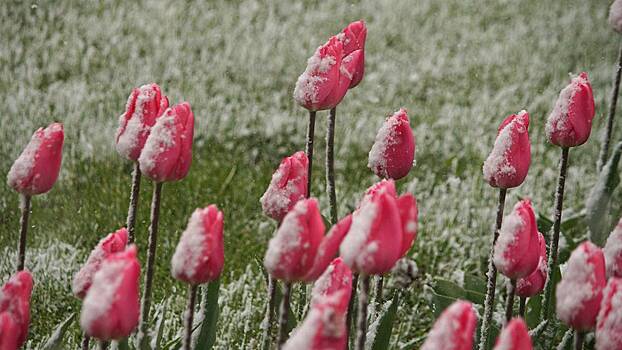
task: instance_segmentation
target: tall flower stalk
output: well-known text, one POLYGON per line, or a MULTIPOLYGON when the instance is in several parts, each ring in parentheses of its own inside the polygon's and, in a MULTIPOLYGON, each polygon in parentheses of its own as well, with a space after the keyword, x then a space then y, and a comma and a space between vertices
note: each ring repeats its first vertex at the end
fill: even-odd
POLYGON ((335 224, 338 219, 338 212, 336 195, 334 163, 334 139, 336 116, 336 106, 330 110, 328 119, 326 141, 326 189, 329 200, 331 224, 335 224))
POLYGON ((140 190, 141 175, 139 162, 135 162, 133 167, 131 188, 130 201, 126 223, 129 235, 129 242, 133 243, 135 239, 135 228, 137 209, 140 190))
POLYGON ((312 176, 312 165, 313 161, 314 141, 315 129, 316 115, 316 111, 309 111, 309 118, 307 130, 306 141, 306 145, 305 152, 308 160, 307 171, 307 185, 306 198, 310 198, 311 194, 312 176))

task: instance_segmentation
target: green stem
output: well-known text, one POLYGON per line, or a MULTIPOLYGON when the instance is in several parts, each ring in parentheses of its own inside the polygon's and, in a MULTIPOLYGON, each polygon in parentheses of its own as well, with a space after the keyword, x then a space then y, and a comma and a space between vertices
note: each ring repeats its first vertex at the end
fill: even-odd
POLYGON ((197 289, 197 285, 190 285, 189 289, 188 302, 187 308, 185 316, 185 334, 183 344, 183 350, 192 350, 192 338, 193 324, 194 312, 196 300, 197 289))
POLYGON ((281 349, 286 340, 287 336, 287 329, 288 319, 290 307, 290 300, 291 290, 292 284, 289 282, 285 282, 283 288, 283 293, 280 306, 279 324, 278 339, 277 343, 278 345, 278 349, 281 349))
POLYGON ((361 291, 359 295, 358 313, 357 320, 357 331, 355 347, 356 350, 364 350, 365 348, 367 328, 367 314, 369 301, 370 281, 370 277, 366 275, 361 275, 361 291))
POLYGON ((329 202, 331 218, 331 223, 334 224, 338 221, 338 215, 336 199, 335 179, 334 162, 334 139, 336 115, 336 107, 330 110, 328 121, 326 141, 326 169, 327 191, 329 202))
POLYGON ((134 243, 135 237, 135 228, 137 208, 139 196, 140 188, 141 177, 141 173, 138 162, 135 161, 132 176, 132 182, 131 189, 130 202, 128 210, 128 214, 126 222, 128 233, 128 244, 134 243))
POLYGON ((305 151, 308 159, 307 180, 307 189, 306 198, 309 198, 311 194, 312 174, 313 150, 314 144, 314 140, 316 113, 315 111, 309 111, 309 119, 306 139, 307 137, 306 149, 305 151))
POLYGON ((18 253, 17 271, 24 270, 25 264, 25 256, 27 236, 29 215, 31 204, 31 197, 28 195, 20 194, 20 208, 21 212, 20 223, 20 231, 18 253))

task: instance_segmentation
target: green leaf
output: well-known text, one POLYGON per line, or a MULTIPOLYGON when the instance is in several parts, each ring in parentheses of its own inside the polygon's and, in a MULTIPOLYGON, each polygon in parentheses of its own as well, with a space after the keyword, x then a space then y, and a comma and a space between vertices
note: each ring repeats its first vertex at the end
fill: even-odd
POLYGON ((442 312, 444 310, 457 300, 458 299, 439 294, 433 291, 432 292, 432 299, 431 301, 434 314, 435 318, 438 318, 442 312))
POLYGON ((465 289, 485 295, 487 287, 487 283, 485 279, 479 276, 473 275, 469 275, 465 274, 464 279, 464 283, 465 289))
POLYGON ((202 303, 203 317, 200 328, 199 334, 195 348, 208 350, 212 348, 215 342, 218 319, 219 315, 218 294, 219 294, 220 280, 216 280, 208 284, 206 294, 202 303))
MULTIPOLYGON (((123 340, 116 342, 116 348, 119 350, 130 350, 129 341, 128 343, 128 338, 124 338, 123 340)), ((158 348, 159 350, 159 347, 158 348)))
POLYGON ((379 317, 381 317, 372 346, 372 350, 383 350, 389 348, 389 343, 391 336, 393 325, 396 317, 397 309, 399 302, 399 292, 395 291, 391 303, 387 310, 379 317))
POLYGON ((76 313, 72 313, 69 317, 59 324, 54 331, 50 336, 44 345, 42 349, 45 350, 61 350, 65 348, 63 345, 63 339, 65 332, 66 334, 67 329, 75 317, 76 313))
POLYGON ((156 349, 160 349, 163 335, 166 316, 168 308, 169 301, 168 299, 163 302, 158 317, 156 321, 156 332, 154 336, 156 340, 156 349))
POLYGON ((464 299, 473 302, 473 303, 483 305, 485 298, 485 282, 477 277, 468 275, 464 275, 464 287, 461 286, 451 281, 439 278, 435 279, 434 291, 439 295, 449 297, 453 299, 464 299))
POLYGON ((539 324, 540 320, 541 309, 542 303, 542 294, 538 294, 528 299, 526 306, 525 319, 529 329, 533 329, 539 324))

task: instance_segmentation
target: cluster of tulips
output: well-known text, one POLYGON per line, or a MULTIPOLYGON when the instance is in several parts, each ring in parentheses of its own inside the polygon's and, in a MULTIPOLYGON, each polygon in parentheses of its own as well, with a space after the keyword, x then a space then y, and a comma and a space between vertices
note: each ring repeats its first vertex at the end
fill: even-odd
MULTIPOLYGON (((260 200, 265 215, 275 220, 278 227, 267 248, 263 264, 268 274, 268 292, 261 348, 298 349, 366 349, 367 341, 371 283, 375 281, 375 305, 382 303, 383 277, 391 272, 405 290, 416 276, 416 265, 406 257, 417 237, 419 218, 416 197, 410 193, 398 194, 395 183, 409 174, 415 158, 415 138, 405 108, 387 117, 377 134, 369 154, 368 166, 380 179, 365 191, 354 211, 339 217, 334 180, 334 140, 336 108, 351 88, 357 87, 364 77, 366 28, 364 21, 356 21, 316 50, 295 85, 294 100, 309 111, 306 149, 283 159, 260 200), (319 200, 311 195, 314 134, 316 112, 329 109, 326 151, 326 188, 330 211, 329 230, 321 213, 319 200), (293 283, 313 283, 310 299, 303 288, 298 299, 309 305, 302 323, 289 334, 287 329, 293 283), (281 291, 278 313, 276 307, 279 282, 281 291), (356 325, 352 324, 357 298, 356 325)), ((188 174, 192 159, 194 117, 189 102, 172 105, 156 83, 134 89, 120 118, 116 139, 116 151, 134 164, 126 226, 102 238, 73 279, 72 292, 83 301, 79 324, 84 332, 82 348, 88 350, 91 337, 98 339, 100 349, 136 334, 136 347, 144 349, 150 341, 148 331, 156 253, 160 203, 163 183, 181 180, 188 174), (154 182, 148 242, 135 242, 135 222, 141 175, 154 182), (144 243, 148 252, 142 294, 140 290, 141 264, 137 257, 137 247, 144 243)), ((527 176, 531 161, 528 112, 523 110, 502 120, 492 151, 483 164, 483 179, 500 193, 488 264, 486 296, 480 331, 479 350, 489 349, 488 338, 492 323, 498 271, 509 279, 503 327, 493 349, 532 350, 532 338, 542 334, 551 323, 553 283, 552 272, 558 269, 559 240, 565 179, 570 148, 584 144, 589 139, 595 110, 592 88, 586 73, 580 73, 561 91, 546 124, 547 140, 562 149, 552 231, 548 237, 539 232, 532 200, 521 198, 507 216, 503 217, 507 190, 521 185, 527 176), (544 292, 540 324, 530 332, 524 319, 526 299, 544 292), (514 314, 516 294, 520 298, 517 318, 514 314)), ((622 350, 622 219, 602 248, 589 241, 582 242, 571 254, 556 290, 556 312, 558 319, 574 329, 576 350, 582 348, 586 333, 594 331, 597 350, 622 350)), ((38 130, 9 171, 7 183, 20 194, 21 220, 17 270, 0 291, 0 350, 16 350, 27 340, 33 277, 25 267, 27 228, 32 196, 48 192, 57 180, 61 166, 64 132, 62 124, 56 123, 38 130)), ((171 276, 189 285, 188 304, 184 319, 183 349, 192 349, 197 287, 219 279, 224 265, 223 229, 225 216, 214 204, 193 211, 171 261, 171 276)), ((472 350, 479 317, 471 302, 458 300, 443 311, 422 345, 423 350, 472 350)), ((622 33, 622 0, 617 0, 611 8, 610 21, 615 30, 622 33)), ((607 160, 609 139, 600 157, 607 160)))

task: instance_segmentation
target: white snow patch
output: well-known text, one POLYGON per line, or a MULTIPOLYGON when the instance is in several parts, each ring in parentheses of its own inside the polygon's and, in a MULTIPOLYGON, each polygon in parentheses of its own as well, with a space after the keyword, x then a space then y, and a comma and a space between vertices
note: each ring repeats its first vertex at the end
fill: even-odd
POLYGON ((598 291, 593 289, 590 282, 594 277, 594 266, 588 262, 589 256, 581 246, 572 253, 562 277, 556 289, 557 303, 556 308, 557 314, 560 320, 567 322, 573 318, 582 308, 583 302, 593 297, 598 291))
POLYGON ((508 153, 513 144, 512 139, 512 133, 515 128, 518 133, 526 132, 526 127, 523 122, 522 116, 527 113, 524 109, 518 115, 499 132, 494 144, 493 149, 483 164, 483 174, 486 181, 490 182, 503 175, 512 175, 517 171, 509 161, 507 152, 508 153))
POLYGON ((31 175, 35 164, 36 156, 42 141, 42 139, 39 135, 43 128, 39 128, 32 136, 31 140, 23 151, 13 164, 7 176, 7 183, 11 188, 19 187, 20 182, 31 175))
POLYGON ((575 93, 579 90, 579 84, 583 82, 582 77, 574 77, 570 84, 563 89, 561 91, 553 109, 548 117, 545 128, 546 134, 549 140, 551 140, 554 133, 566 130, 567 128, 568 111, 575 93))
MULTIPOLYGON (((126 117, 125 113, 120 116, 119 121, 119 126, 117 132, 117 138, 116 149, 118 153, 124 157, 128 158, 137 145, 137 141, 145 134, 149 132, 150 128, 146 123, 144 116, 144 108, 145 104, 153 100, 156 96, 156 91, 153 90, 151 84, 145 84, 140 87, 136 102, 135 108, 133 114, 128 119, 126 124, 125 121, 126 117)), ((129 97, 126 107, 126 112, 129 108, 132 100, 132 96, 129 97)))
POLYGON ((293 97, 299 104, 303 105, 310 101, 313 104, 319 103, 318 96, 318 84, 322 83, 327 78, 317 75, 328 72, 337 60, 335 56, 329 55, 320 58, 320 51, 323 46, 319 46, 316 50, 313 56, 308 59, 307 66, 304 72, 299 77, 296 84, 293 97))

